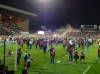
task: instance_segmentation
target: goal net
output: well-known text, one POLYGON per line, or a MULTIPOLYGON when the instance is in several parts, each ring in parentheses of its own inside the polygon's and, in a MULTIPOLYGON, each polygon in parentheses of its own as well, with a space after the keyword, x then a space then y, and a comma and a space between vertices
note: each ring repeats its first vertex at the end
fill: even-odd
POLYGON ((2 61, 2 63, 4 63, 4 57, 5 57, 5 66, 8 66, 8 68, 9 70, 17 70, 17 64, 16 61, 18 60, 16 59, 17 58, 17 41, 5 41, 5 43, 4 43, 4 41, 0 41, 0 59, 2 61), (4 51, 5 48, 5 51, 4 51), (4 55, 4 54, 6 54, 4 55), (5 45, 4 44, 5 44, 5 45))

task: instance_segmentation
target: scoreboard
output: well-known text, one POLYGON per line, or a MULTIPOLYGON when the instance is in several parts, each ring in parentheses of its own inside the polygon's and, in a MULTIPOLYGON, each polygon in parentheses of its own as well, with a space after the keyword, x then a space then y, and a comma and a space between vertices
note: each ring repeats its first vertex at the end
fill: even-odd
POLYGON ((81 29, 97 29, 97 25, 81 25, 81 29))

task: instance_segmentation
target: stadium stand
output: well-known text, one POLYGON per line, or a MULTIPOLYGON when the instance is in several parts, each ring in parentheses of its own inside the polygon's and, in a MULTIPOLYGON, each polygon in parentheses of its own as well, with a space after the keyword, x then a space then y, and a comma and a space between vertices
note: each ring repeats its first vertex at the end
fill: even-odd
POLYGON ((19 31, 25 31, 17 25, 12 23, 8 23, 2 22, 1 25, 1 35, 4 35, 2 36, 6 35, 10 36, 9 35, 19 34, 19 31))
POLYGON ((37 17, 37 14, 32 13, 22 10, 8 6, 0 4, 0 35, 6 35, 6 36, 19 34, 19 32, 23 31, 26 32, 24 31, 29 32, 29 18, 37 17))

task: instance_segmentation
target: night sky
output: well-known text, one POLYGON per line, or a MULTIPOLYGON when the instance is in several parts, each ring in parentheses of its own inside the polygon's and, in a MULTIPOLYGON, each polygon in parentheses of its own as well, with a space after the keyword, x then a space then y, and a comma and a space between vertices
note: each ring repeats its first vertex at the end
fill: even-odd
MULTIPOLYGON (((100 23, 100 1, 98 0, 51 0, 51 1, 46 3, 46 26, 49 28, 56 29, 66 25, 69 24, 74 27, 77 28, 75 27, 80 27, 80 25, 99 25, 100 23)), ((34 13, 35 13, 39 16, 38 17, 33 19, 32 17, 30 20, 30 28, 31 30, 36 29, 34 30, 39 29, 40 29, 40 26, 44 25, 43 21, 44 17, 43 15, 45 14, 44 11, 45 4, 42 2, 37 1, 39 0, 0 0, 0 4, 8 5, 9 6, 24 10, 34 13)))

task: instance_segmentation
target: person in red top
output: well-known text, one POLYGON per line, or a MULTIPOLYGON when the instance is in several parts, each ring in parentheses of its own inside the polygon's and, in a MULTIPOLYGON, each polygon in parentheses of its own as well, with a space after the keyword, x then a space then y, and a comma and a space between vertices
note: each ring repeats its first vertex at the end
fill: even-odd
POLYGON ((40 49, 42 49, 42 40, 39 44, 40 49))
POLYGON ((80 48, 81 42, 79 40, 78 43, 79 48, 80 48))
POLYGON ((11 56, 11 50, 8 50, 8 56, 11 56))
POLYGON ((36 44, 36 50, 38 46, 38 44, 37 40, 35 44, 36 44))
POLYGON ((74 54, 75 61, 76 63, 78 58, 79 58, 77 49, 75 49, 74 54))
POLYGON ((50 63, 53 63, 54 65, 54 63, 55 51, 53 46, 51 45, 49 49, 50 55, 50 63))
POLYGON ((66 55, 68 55, 69 51, 71 48, 71 46, 69 44, 66 49, 66 55))
POLYGON ((100 46, 98 49, 98 60, 100 63, 100 46))

